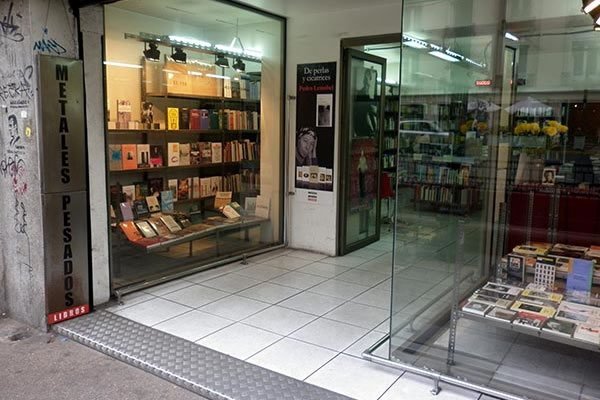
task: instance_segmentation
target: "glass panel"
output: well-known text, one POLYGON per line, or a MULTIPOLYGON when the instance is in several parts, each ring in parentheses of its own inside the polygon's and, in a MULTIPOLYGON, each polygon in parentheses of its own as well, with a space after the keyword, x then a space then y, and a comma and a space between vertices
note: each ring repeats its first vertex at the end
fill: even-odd
POLYGON ((112 260, 112 281, 115 288, 158 278, 222 259, 280 243, 282 239, 282 178, 283 24, 281 20, 215 1, 190 2, 179 0, 167 4, 158 0, 117 2, 105 7, 106 101, 108 124, 110 199, 113 215, 111 223, 112 260))
MULTIPOLYGON (((377 239, 379 234, 379 207, 380 146, 382 127, 382 81, 385 81, 385 59, 378 62, 370 61, 368 56, 351 55, 349 59, 348 102, 349 117, 348 121, 349 149, 349 178, 346 219, 345 243, 346 249, 377 239)), ((357 52, 352 54, 361 54, 357 52)))
POLYGON ((600 271, 596 264, 600 259, 600 141, 598 131, 600 104, 597 33, 592 31, 593 19, 581 13, 581 2, 558 0, 531 1, 415 0, 405 1, 400 114, 396 235, 393 283, 390 359, 535 400, 599 398, 598 373, 600 366, 600 271))

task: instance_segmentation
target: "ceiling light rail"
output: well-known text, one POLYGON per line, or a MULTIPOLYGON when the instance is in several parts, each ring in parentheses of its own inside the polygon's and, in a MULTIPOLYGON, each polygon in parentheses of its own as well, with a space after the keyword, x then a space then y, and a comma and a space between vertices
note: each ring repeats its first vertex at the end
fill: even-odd
POLYGON ((196 52, 213 55, 220 54, 237 58, 247 61, 256 62, 261 62, 262 54, 255 50, 243 50, 229 46, 213 45, 208 42, 186 37, 170 35, 157 35, 149 33, 140 32, 140 34, 124 33, 125 39, 136 40, 145 43, 152 43, 168 47, 191 50, 196 52))

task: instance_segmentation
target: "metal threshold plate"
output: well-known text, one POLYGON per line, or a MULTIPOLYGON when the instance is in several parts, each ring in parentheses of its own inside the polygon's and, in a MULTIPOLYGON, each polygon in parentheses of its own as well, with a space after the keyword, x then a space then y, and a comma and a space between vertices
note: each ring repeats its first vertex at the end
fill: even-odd
POLYGON ((156 375, 211 400, 288 400, 349 400, 349 398, 226 355, 191 342, 154 329, 105 311, 97 312, 54 326, 56 332, 103 353, 156 375))

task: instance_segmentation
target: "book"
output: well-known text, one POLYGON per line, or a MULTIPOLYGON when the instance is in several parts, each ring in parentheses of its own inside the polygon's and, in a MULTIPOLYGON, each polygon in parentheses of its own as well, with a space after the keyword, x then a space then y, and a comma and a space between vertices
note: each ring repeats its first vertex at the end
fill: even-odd
POLYGON ((189 112, 190 112, 188 108, 182 108, 180 109, 179 110, 179 124, 178 129, 182 130, 186 130, 190 129, 190 116, 189 112))
POLYGON ((200 184, 200 178, 198 177, 194 177, 192 178, 191 197, 193 199, 200 199, 201 197, 200 184))
POLYGON ((181 143, 179 146, 180 154, 179 165, 190 165, 190 144, 188 143, 181 143))
POLYGON ((513 311, 507 310, 503 308, 494 307, 494 308, 487 313, 486 317, 490 318, 491 319, 502 321, 510 323, 515 317, 517 313, 513 311))
POLYGON ((579 323, 595 324, 600 318, 600 308, 571 302, 567 301, 563 301, 560 305, 555 319, 581 324, 579 323))
POLYGON ((167 110, 167 130, 179 130, 179 110, 178 108, 168 107, 167 110))
POLYGON ((536 259, 535 268, 534 283, 541 285, 547 288, 553 288, 554 286, 556 275, 556 258, 551 256, 537 256, 536 259))
POLYGON ((217 192, 216 194, 214 206, 215 209, 220 209, 231 203, 232 197, 232 192, 217 192))
POLYGON ((112 171, 118 171, 123 169, 122 156, 122 146, 120 145, 111 144, 109 147, 109 169, 112 171))
POLYGON ((120 222, 119 226, 129 241, 134 242, 135 242, 143 238, 142 234, 140 233, 135 224, 133 221, 127 221, 125 222, 120 222))
POLYGON ((255 214, 258 217, 266 219, 269 219, 270 211, 270 197, 266 196, 259 195, 256 199, 255 214))
POLYGON ((462 310, 465 312, 477 315, 484 316, 491 310, 493 309, 493 307, 487 304, 474 301, 469 301, 468 303, 463 306, 462 310))
POLYGON ((514 300, 506 300, 484 295, 482 294, 476 293, 470 297, 469 301, 474 301, 491 305, 492 306, 507 309, 513 304, 514 300))
POLYGON ((212 147, 210 142, 200 142, 199 144, 201 160, 200 163, 203 164, 208 164, 212 163, 212 147))
POLYGON ((134 144, 122 144, 122 164, 123 170, 130 170, 138 168, 137 155, 137 146, 134 144))
POLYGON ((573 323, 567 321, 563 321, 554 319, 548 319, 542 329, 542 330, 549 333, 568 337, 572 337, 577 327, 577 325, 573 323))
POLYGON ((153 229, 147 221, 136 221, 135 224, 144 237, 149 238, 151 238, 157 236, 156 232, 153 229))
POLYGON ((517 301, 512 305, 511 310, 519 312, 525 312, 529 314, 536 314, 542 316, 546 318, 551 318, 555 316, 557 310, 554 308, 541 306, 536 304, 526 303, 521 301, 517 301))
POLYGON ((567 277, 567 282, 566 287, 567 293, 571 296, 585 298, 589 297, 593 283, 594 265, 591 260, 581 259, 574 259, 567 277))
POLYGON ((218 142, 212 142, 211 145, 212 158, 211 163, 221 163, 222 161, 222 143, 218 142))
POLYGON ((200 165, 201 163, 201 158, 200 143, 196 142, 190 144, 190 165, 200 165))
POLYGON ((229 205, 225 205, 222 210, 222 212, 228 219, 232 219, 239 218, 240 216, 240 214, 236 211, 229 205))
POLYGON ((177 142, 169 142, 168 145, 168 166, 179 166, 180 164, 180 144, 177 142))
POLYGON ((254 215, 256 210, 256 197, 245 197, 244 207, 248 215, 254 215))
POLYGON ((160 198, 160 195, 163 190, 164 187, 163 178, 153 178, 148 181, 148 193, 149 195, 154 196, 160 198))
POLYGON ((488 282, 482 289, 501 293, 515 296, 519 295, 522 291, 522 289, 514 286, 503 284, 491 282, 488 282))
POLYGON ((484 289, 483 288, 478 290, 474 293, 481 295, 484 295, 490 297, 492 297, 498 299, 514 301, 518 298, 516 297, 518 296, 505 293, 484 289))
POLYGON ((173 193, 171 190, 161 191, 161 208, 163 212, 170 212, 174 211, 174 200, 173 193))
POLYGON ((530 289, 527 289, 522 292, 522 296, 530 297, 537 299, 550 301, 556 303, 560 303, 563 299, 564 296, 562 294, 545 291, 534 290, 530 289))
POLYGON ((588 250, 588 248, 586 247, 570 245, 559 244, 555 244, 550 251, 549 254, 553 255, 558 256, 573 258, 583 258, 588 250))
POLYGON ((211 194, 211 179, 209 178, 201 178, 200 181, 200 188, 201 196, 202 198, 209 197, 211 194))
POLYGON ((170 179, 167 181, 168 187, 168 189, 171 191, 173 200, 175 202, 177 201, 178 189, 178 179, 170 179))
POLYGON ((132 208, 130 203, 128 202, 124 202, 119 204, 122 218, 123 221, 130 221, 134 219, 133 209, 132 208))
POLYGON ((199 109, 191 109, 190 112, 190 129, 195 130, 200 130, 201 128, 201 113, 199 109))
POLYGON ((149 218, 148 222, 159 236, 165 236, 170 235, 170 232, 164 223, 158 217, 156 218, 149 218))
POLYGON ((217 176, 214 176, 210 178, 210 196, 216 196, 217 192, 220 190, 221 186, 221 177, 217 176))
POLYGON ((526 268, 525 263, 525 257, 515 254, 509 254, 508 257, 507 273, 509 277, 516 279, 521 282, 525 281, 526 268))
POLYGON ((179 179, 177 183, 177 200, 186 200, 190 199, 190 191, 189 182, 188 178, 182 178, 184 179, 179 179))
POLYGON ((169 231, 173 233, 181 231, 182 229, 171 215, 164 215, 160 217, 161 221, 165 224, 169 231))
POLYGON ((589 325, 585 324, 582 324, 578 326, 573 335, 574 338, 580 340, 596 344, 596 345, 600 345, 600 326, 589 325))
POLYGON ((530 297, 523 295, 519 297, 519 301, 530 304, 557 309, 558 309, 560 303, 549 300, 546 300, 538 298, 530 297))
POLYGON ((138 144, 137 147, 137 168, 141 169, 150 168, 150 146, 147 144, 138 144))
POLYGON ((147 182, 134 182, 135 194, 135 200, 145 200, 145 198, 149 195, 147 182))
POLYGON ((548 318, 541 315, 535 313, 523 312, 518 312, 518 313, 513 322, 514 325, 521 326, 538 330, 541 329, 548 319, 548 318))
POLYGON ((152 213, 161 211, 160 205, 157 196, 152 195, 147 197, 146 196, 146 200, 148 207, 149 212, 152 213))
POLYGON ((163 166, 164 164, 163 159, 163 155, 162 146, 156 145, 150 145, 150 167, 154 168, 158 168, 163 166))
POLYGON ((209 111, 205 109, 201 109, 200 112, 200 129, 205 130, 211 129, 210 128, 210 115, 209 111))
POLYGON ((542 256, 547 254, 550 248, 550 246, 546 244, 541 244, 541 243, 537 245, 532 243, 531 245, 521 245, 517 246, 513 249, 513 253, 520 255, 529 256, 542 256))
POLYGON ((122 185, 123 200, 131 204, 136 200, 135 185, 124 185, 123 187, 122 185))
POLYGON ((133 204, 134 213, 138 219, 148 216, 149 212, 146 201, 144 200, 135 200, 133 204))

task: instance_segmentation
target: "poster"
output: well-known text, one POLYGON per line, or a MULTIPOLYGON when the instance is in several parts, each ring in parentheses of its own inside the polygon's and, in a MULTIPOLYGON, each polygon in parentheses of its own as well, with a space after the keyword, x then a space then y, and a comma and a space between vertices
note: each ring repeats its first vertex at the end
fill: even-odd
POLYGON ((295 150, 296 170, 295 188, 307 190, 306 201, 313 203, 319 203, 318 199, 324 197, 318 195, 317 191, 333 192, 335 108, 336 62, 300 64, 297 70, 297 97, 295 150))

